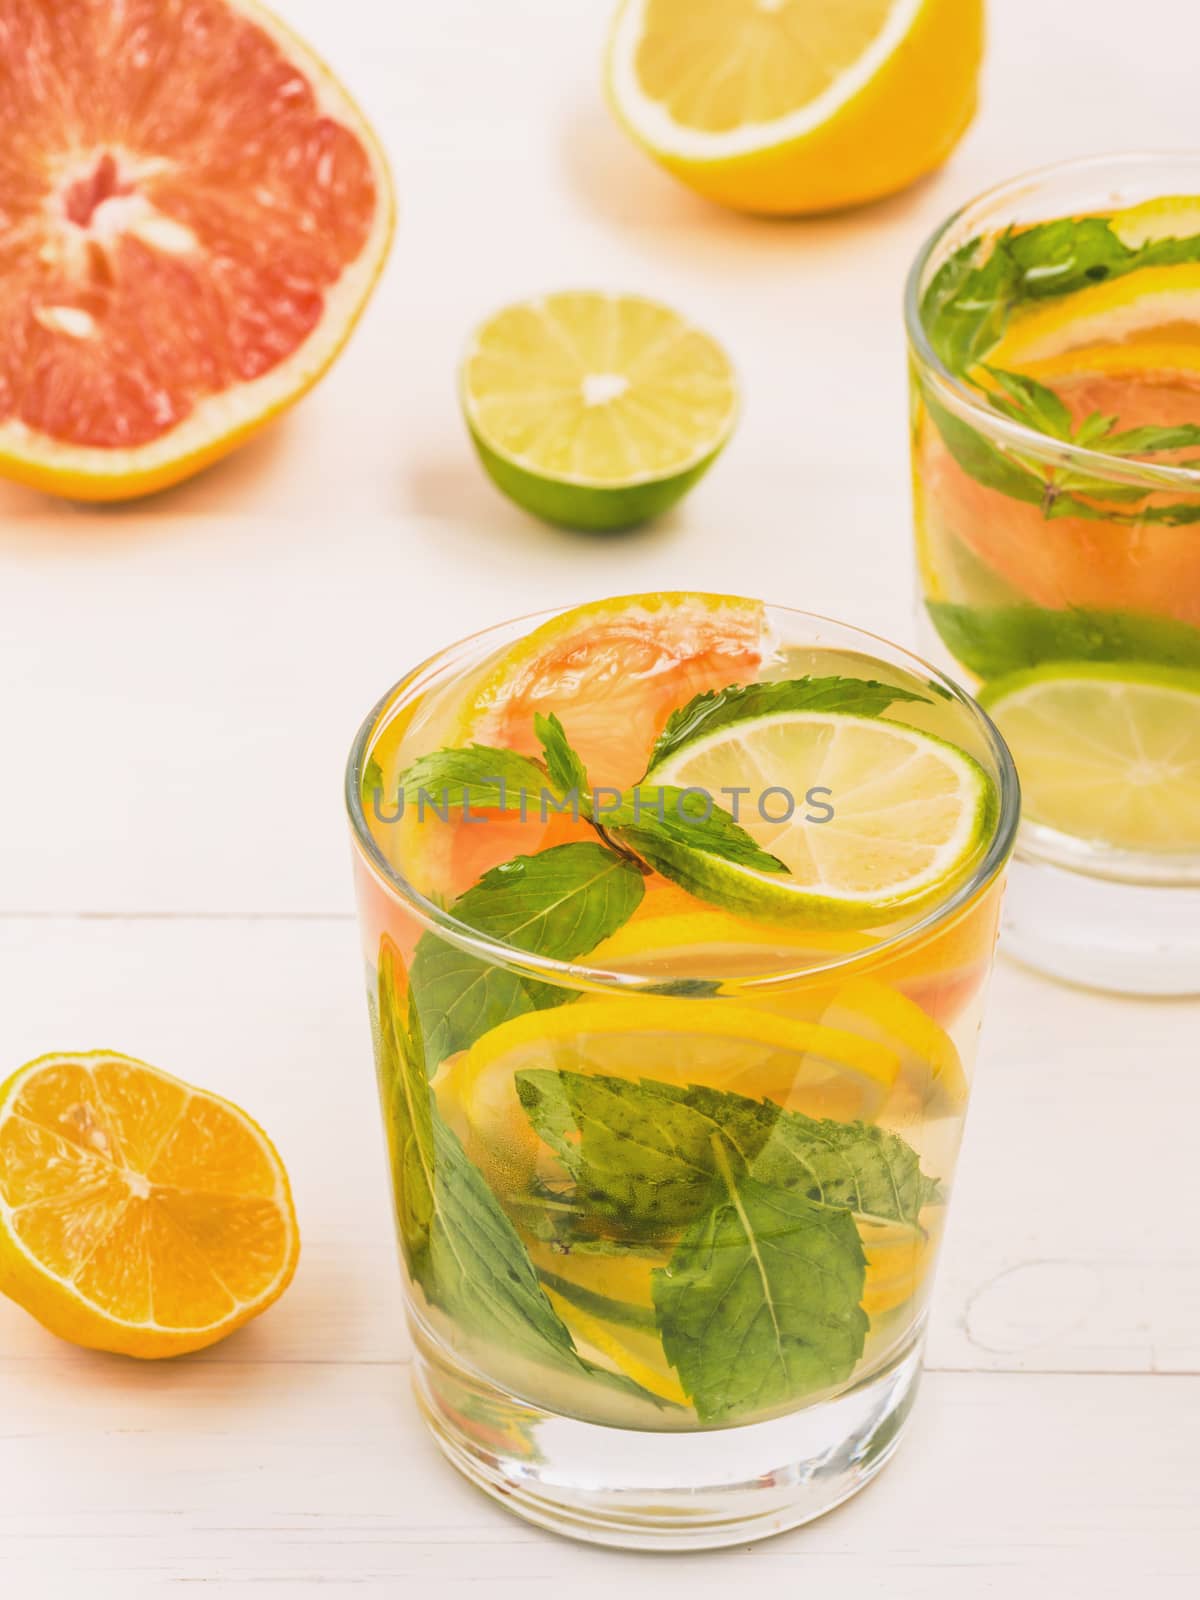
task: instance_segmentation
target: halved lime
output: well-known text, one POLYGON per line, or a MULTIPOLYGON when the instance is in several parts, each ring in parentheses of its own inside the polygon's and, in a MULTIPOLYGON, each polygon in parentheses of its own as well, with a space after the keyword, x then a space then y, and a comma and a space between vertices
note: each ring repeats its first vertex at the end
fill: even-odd
POLYGON ((712 464, 732 433, 738 410, 738 388, 733 368, 719 344, 669 309, 641 297, 580 291, 558 293, 505 308, 482 325, 473 336, 461 373, 462 400, 468 425, 484 466, 497 485, 523 508, 550 521, 577 528, 607 530, 639 524, 673 506, 712 464))
POLYGON ((1127 850, 1156 852, 1200 850, 1200 672, 1147 665, 1059 662, 994 680, 979 695, 1011 746, 1020 774, 1027 812, 1032 819, 1064 833, 1127 850))
POLYGON ((997 801, 994 785, 971 755, 929 734, 890 720, 829 712, 788 712, 737 722, 682 747, 649 773, 647 783, 699 789, 736 814, 746 831, 787 866, 789 875, 767 873, 690 850, 684 860, 664 864, 671 875, 698 896, 744 915, 827 926, 877 926, 933 897, 980 855, 995 821, 997 801))

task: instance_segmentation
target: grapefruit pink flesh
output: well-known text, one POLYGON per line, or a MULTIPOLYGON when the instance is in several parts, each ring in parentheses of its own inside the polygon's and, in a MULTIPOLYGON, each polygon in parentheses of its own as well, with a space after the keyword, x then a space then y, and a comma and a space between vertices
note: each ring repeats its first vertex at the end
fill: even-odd
POLYGON ((252 0, 0 0, 4 93, 0 97, 0 267, 6 290, 0 313, 0 467, 9 475, 81 497, 113 498, 163 487, 225 452, 310 387, 344 343, 382 265, 391 232, 392 205, 386 165, 368 126, 331 73, 252 0))

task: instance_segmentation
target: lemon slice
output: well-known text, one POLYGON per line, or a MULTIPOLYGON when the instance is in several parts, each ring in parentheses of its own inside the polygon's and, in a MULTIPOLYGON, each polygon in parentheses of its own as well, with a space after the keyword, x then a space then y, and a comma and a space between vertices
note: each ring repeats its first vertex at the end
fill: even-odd
POLYGON ((979 695, 1009 742, 1018 767, 1029 817, 1069 835, 1128 850, 1190 852, 1200 849, 1200 673, 1188 670, 1099 663, 1056 663, 996 680, 979 695))
POLYGON ((703 195, 740 209, 779 215, 843 207, 895 191, 942 162, 973 116, 983 39, 983 0, 727 0, 625 0, 613 26, 607 70, 608 90, 615 112, 635 139, 664 166, 703 195))
POLYGON ((876 926, 932 897, 977 858, 994 824, 996 791, 981 766, 962 750, 905 724, 843 713, 789 712, 736 722, 683 746, 651 771, 646 782, 696 789, 716 797, 750 785, 757 790, 738 810, 743 827, 788 867, 788 874, 771 874, 694 852, 671 872, 696 895, 745 915, 829 926, 876 926), (809 822, 806 796, 820 790, 833 819, 809 822))
POLYGON ((886 1044, 846 1031, 717 1000, 649 997, 585 1000, 559 1008, 528 1013, 489 1031, 468 1050, 442 1064, 432 1082, 439 1109, 463 1140, 468 1152, 501 1196, 524 1195, 535 1178, 560 1182, 564 1174, 555 1158, 536 1136, 519 1101, 515 1079, 520 1071, 537 1068, 638 1080, 645 1078, 680 1086, 701 1085, 775 1103, 817 1117, 874 1121, 901 1072, 899 1055, 886 1044))
POLYGON ((1096 346, 1112 346, 1167 327, 1184 327, 1200 322, 1200 262, 1147 268, 1057 298, 1041 301, 1014 314, 1001 341, 988 356, 989 366, 1024 372, 1030 365, 1096 346))
POLYGON ((587 292, 563 292, 507 307, 475 332, 461 374, 462 402, 473 440, 489 475, 518 505, 552 522, 583 529, 606 530, 636 525, 672 507, 710 467, 732 434, 738 414, 738 388, 733 368, 719 344, 668 308, 640 297, 587 292))

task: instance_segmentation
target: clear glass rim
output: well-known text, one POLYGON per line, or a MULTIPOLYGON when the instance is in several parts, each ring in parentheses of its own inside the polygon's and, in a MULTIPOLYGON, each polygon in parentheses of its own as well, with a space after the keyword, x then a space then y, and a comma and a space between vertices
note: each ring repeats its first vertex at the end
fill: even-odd
MULTIPOLYGON (((564 986, 663 994, 663 977, 588 966, 587 961, 566 961, 525 951, 478 932, 427 897, 389 862, 372 836, 363 807, 361 786, 368 754, 382 717, 402 703, 403 692, 454 655, 495 633, 527 623, 532 627, 571 608, 558 607, 485 628, 425 658, 394 684, 371 709, 355 736, 346 767, 344 796, 354 844, 375 880, 406 907, 423 929, 483 960, 564 986)), ((876 945, 799 967, 722 981, 722 991, 770 990, 810 980, 817 974, 876 965, 891 952, 921 943, 961 911, 1003 870, 1014 848, 1020 810, 1020 784, 1009 749, 990 717, 964 690, 929 662, 881 637, 819 614, 772 606, 768 607, 817 626, 833 626, 855 635, 866 646, 884 646, 960 706, 980 731, 994 764, 999 794, 998 812, 989 846, 972 871, 956 883, 944 899, 933 901, 925 912, 876 945)))
POLYGON ((932 379, 956 413, 969 415, 974 426, 1010 448, 1049 464, 1075 469, 1112 484, 1179 493, 1200 493, 1200 470, 1179 466, 1119 461, 1104 452, 1059 442, 986 406, 977 394, 946 367, 932 347, 920 312, 928 271, 946 237, 978 217, 980 234, 997 225, 995 214, 1003 210, 1005 202, 1028 197, 1057 180, 1075 177, 1083 181, 1110 174, 1116 179, 1134 173, 1148 174, 1176 166, 1195 169, 1197 194, 1200 198, 1200 151, 1119 153, 1057 163, 1018 175, 977 195, 950 215, 925 241, 911 267, 905 287, 905 320, 910 351, 923 373, 932 379))

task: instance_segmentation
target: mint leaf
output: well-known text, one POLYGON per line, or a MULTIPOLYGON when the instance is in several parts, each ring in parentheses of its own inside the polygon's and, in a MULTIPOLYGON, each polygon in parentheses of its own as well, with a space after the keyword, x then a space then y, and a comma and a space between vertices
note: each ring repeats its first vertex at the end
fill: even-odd
POLYGON ((1018 273, 1018 299, 1042 299, 1063 295, 1129 272, 1138 260, 1139 252, 1124 244, 1113 231, 1109 219, 1092 216, 1062 218, 1007 235, 1006 247, 1018 273))
POLYGON ((989 397, 993 405, 1015 420, 1060 440, 1069 441, 1073 433, 1073 421, 1069 409, 1052 389, 1024 375, 985 365, 984 369, 1001 387, 1011 404, 1003 405, 995 395, 989 397))
POLYGON ((379 957, 377 1025, 378 1070, 392 1177, 395 1210, 402 1252, 411 1275, 420 1280, 425 1272, 434 1207, 434 1160, 431 1101, 428 1079, 419 1050, 404 1024, 397 988, 397 960, 386 940, 379 957))
POLYGON ((535 731, 542 746, 545 763, 551 779, 565 796, 576 792, 581 798, 589 794, 588 776, 583 762, 569 742, 562 724, 557 716, 536 713, 534 717, 535 731))
POLYGON ((1200 425, 1186 424, 1174 426, 1147 426, 1106 435, 1093 447, 1118 456, 1139 456, 1200 446, 1200 425))
POLYGON ((726 726, 752 718, 793 711, 825 711, 868 716, 881 715, 898 702, 925 702, 922 695, 874 680, 863 680, 840 676, 826 676, 736 685, 699 695, 670 715, 652 750, 648 767, 650 774, 681 747, 726 726))
POLYGON ((400 787, 406 806, 420 804, 443 815, 453 811, 461 812, 464 807, 515 812, 537 816, 541 795, 547 788, 547 773, 537 762, 514 751, 475 744, 467 747, 442 749, 418 758, 401 774, 400 787))
POLYGON ((1047 481, 1010 458, 968 424, 946 409, 926 392, 925 403, 931 417, 953 459, 966 474, 987 487, 1016 500, 1035 505, 1043 506, 1048 490, 1047 481))
POLYGON ((980 264, 986 241, 977 238, 962 247, 941 266, 924 295, 921 312, 922 321, 935 352, 950 372, 965 374, 1000 341, 1019 294, 1020 271, 1008 248, 1008 235, 1001 237, 980 264))
POLYGON ((480 1173, 468 1159, 455 1133, 437 1116, 432 1125, 437 1180, 435 1213, 430 1235, 429 1272, 424 1283, 429 1298, 468 1331, 502 1344, 505 1348, 560 1366, 583 1367, 570 1335, 545 1296, 524 1246, 480 1173))
MULTIPOLYGON (((522 856, 491 870, 450 907, 454 918, 471 929, 524 951, 570 961, 587 954, 631 918, 644 894, 643 876, 634 864, 597 843, 578 842, 561 845, 532 856, 522 856)), ((472 1043, 497 1024, 528 1011, 563 1004, 575 998, 573 990, 525 977, 427 933, 418 941, 410 978, 424 1030, 427 1056, 432 1065, 472 1043)))
POLYGON ((941 1186, 921 1172, 918 1154, 901 1138, 872 1124, 809 1118, 798 1113, 780 1115, 769 1138, 751 1165, 752 1175, 760 1181, 828 1206, 847 1209, 859 1217, 918 1226, 921 1208, 941 1186))
POLYGON ((620 1220, 638 1230, 667 1230, 689 1222, 709 1204, 716 1175, 713 1137, 719 1137, 733 1157, 758 1180, 818 1202, 876 1219, 917 1225, 927 1185, 916 1153, 904 1140, 873 1125, 811 1118, 775 1104, 700 1085, 679 1086, 652 1079, 633 1080, 547 1069, 526 1069, 516 1075, 517 1094, 535 1132, 556 1154, 576 1186, 570 1202, 620 1220))
POLYGON ((401 1245, 408 1270, 431 1304, 445 1311, 464 1330, 543 1364, 586 1375, 662 1406, 668 1404, 631 1380, 588 1362, 577 1354, 571 1335, 547 1298, 522 1241, 480 1173, 468 1159, 458 1138, 435 1110, 417 1039, 406 1030, 397 985, 398 962, 386 943, 380 954, 378 1012, 379 1068, 401 1245))
POLYGON ((787 865, 762 848, 739 823, 708 794, 672 786, 641 784, 621 798, 620 805, 604 813, 601 820, 606 831, 632 843, 640 855, 645 845, 662 840, 768 873, 788 873, 787 865))
POLYGON ((978 676, 986 680, 1049 661, 1138 661, 1164 665, 1200 667, 1200 629, 1170 618, 1081 608, 1054 610, 1027 605, 981 608, 927 601, 926 608, 939 635, 955 658, 978 676))
POLYGON ((866 1262, 852 1214, 818 1205, 794 1193, 775 1189, 735 1169, 719 1135, 712 1144, 718 1179, 716 1203, 685 1231, 667 1267, 652 1272, 652 1292, 665 1351, 702 1422, 724 1422, 778 1408, 847 1380, 862 1353, 869 1322, 861 1308, 866 1262))
POLYGON ((575 1204, 610 1215, 641 1231, 670 1230, 692 1220, 709 1202, 715 1173, 712 1137, 719 1133, 747 1166, 763 1147, 781 1113, 777 1106, 700 1086, 682 1087, 651 1079, 637 1081, 545 1069, 527 1069, 516 1074, 517 1092, 528 1119, 540 1138, 553 1150, 576 1183, 575 1204))

